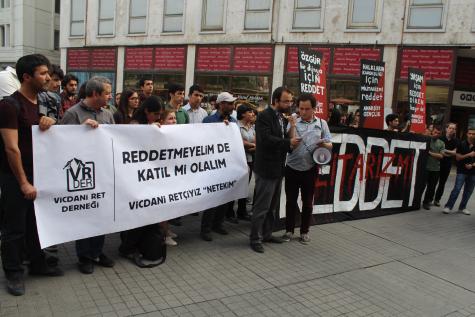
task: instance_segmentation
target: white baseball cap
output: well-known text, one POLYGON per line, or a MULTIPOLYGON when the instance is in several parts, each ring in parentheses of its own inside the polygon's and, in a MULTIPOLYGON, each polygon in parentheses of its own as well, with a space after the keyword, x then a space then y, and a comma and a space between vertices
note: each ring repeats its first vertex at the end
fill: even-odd
POLYGON ((233 102, 238 98, 233 97, 233 95, 228 92, 222 92, 217 96, 217 100, 216 101, 218 104, 222 102, 233 102))

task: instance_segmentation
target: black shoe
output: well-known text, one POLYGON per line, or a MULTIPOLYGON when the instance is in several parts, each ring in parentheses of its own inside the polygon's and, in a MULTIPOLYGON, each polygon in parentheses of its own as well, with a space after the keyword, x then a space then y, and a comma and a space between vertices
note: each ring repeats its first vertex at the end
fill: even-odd
POLYGON ((438 201, 434 201, 434 206, 440 207, 440 202, 438 201))
POLYGON ((7 278, 6 281, 6 286, 8 293, 9 293, 14 296, 21 296, 25 294, 25 289, 24 280, 22 276, 21 277, 11 278, 7 278))
POLYGON ((212 241, 213 239, 211 233, 203 232, 202 233, 201 231, 200 236, 204 241, 212 241))
POLYGON ((174 219, 168 220, 168 223, 175 226, 182 226, 182 223, 181 218, 176 218, 174 219))
POLYGON ((233 224, 238 224, 239 222, 237 218, 231 217, 226 217, 226 221, 233 224))
POLYGON ((54 266, 50 266, 45 262, 40 265, 36 266, 32 266, 30 265, 29 271, 29 275, 36 276, 51 276, 49 277, 63 276, 64 272, 59 268, 54 266))
POLYGON ((223 235, 227 235, 229 234, 228 231, 221 227, 216 227, 218 228, 213 228, 212 230, 217 233, 223 235))
POLYGON ((86 274, 92 274, 94 270, 94 264, 92 260, 88 258, 80 258, 78 264, 78 268, 81 273, 86 274))
POLYGON ((264 253, 264 249, 262 244, 260 243, 251 243, 250 246, 252 250, 258 253, 264 253))
POLYGON ((428 210, 432 209, 430 208, 430 204, 426 203, 423 203, 422 208, 423 206, 423 209, 428 210))
POLYGON ((240 215, 238 214, 237 218, 240 220, 247 221, 251 221, 251 216, 246 214, 244 215, 240 215))
POLYGON ((285 242, 282 238, 278 237, 272 236, 270 238, 263 240, 263 242, 270 243, 275 243, 280 244, 284 242, 285 242))
POLYGON ((97 265, 99 265, 103 267, 112 267, 115 265, 114 261, 102 253, 102 254, 99 255, 98 259, 93 260, 93 263, 97 265))

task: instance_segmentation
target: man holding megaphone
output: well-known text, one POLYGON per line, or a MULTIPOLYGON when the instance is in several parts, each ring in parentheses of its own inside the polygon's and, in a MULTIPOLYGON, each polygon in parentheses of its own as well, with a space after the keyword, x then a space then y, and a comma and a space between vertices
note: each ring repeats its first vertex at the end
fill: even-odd
POLYGON ((315 182, 317 174, 317 165, 322 164, 327 164, 331 158, 331 151, 332 147, 330 130, 326 121, 315 117, 316 99, 312 94, 302 93, 297 101, 300 117, 296 119, 295 126, 288 125, 287 129, 290 137, 297 137, 301 138, 300 144, 291 151, 287 156, 285 175, 286 209, 286 232, 282 239, 289 242, 293 237, 295 224, 295 219, 299 209, 297 203, 298 196, 300 189, 302 201, 302 210, 300 232, 300 237, 299 241, 305 244, 311 241, 308 234, 313 208, 313 202, 315 182))

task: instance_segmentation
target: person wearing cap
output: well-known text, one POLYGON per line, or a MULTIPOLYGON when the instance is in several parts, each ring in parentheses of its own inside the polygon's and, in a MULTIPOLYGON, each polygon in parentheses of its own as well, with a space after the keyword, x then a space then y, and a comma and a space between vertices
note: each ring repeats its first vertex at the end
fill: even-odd
POLYGON ((263 242, 274 243, 280 243, 285 242, 279 237, 272 236, 274 218, 279 206, 281 190, 282 180, 284 173, 286 156, 288 151, 297 148, 301 140, 299 137, 290 137, 286 130, 287 124, 295 126, 295 119, 292 117, 284 118, 282 114, 288 112, 293 101, 292 93, 287 87, 278 87, 272 94, 272 105, 260 112, 257 118, 255 126, 256 134, 256 145, 254 165, 254 173, 256 182, 255 187, 255 196, 252 216, 251 221, 250 246, 253 251, 260 253, 264 253, 263 242))
POLYGON ((293 237, 295 225, 295 219, 299 211, 298 202, 299 191, 301 192, 302 208, 300 231, 300 237, 299 241, 304 244, 310 242, 310 238, 308 233, 313 210, 313 200, 316 177, 318 172, 316 163, 313 159, 313 152, 319 147, 323 147, 331 150, 332 146, 330 130, 326 121, 322 119, 318 118, 314 115, 317 103, 315 98, 312 94, 304 93, 299 96, 297 102, 300 118, 296 119, 295 127, 288 125, 287 129, 290 136, 302 137, 302 143, 293 149, 287 156, 285 172, 286 214, 286 232, 282 238, 286 242, 290 241, 293 237))
MULTIPOLYGON (((200 235, 203 240, 208 241, 212 241, 212 237, 211 232, 213 231, 222 235, 227 235, 228 233, 223 227, 224 220, 228 203, 212 208, 208 209, 203 212, 201 226, 201 231, 200 235)), ((203 119, 203 123, 214 123, 223 122, 227 125, 230 122, 237 124, 237 120, 230 115, 234 109, 234 103, 236 99, 233 95, 228 92, 223 92, 218 95, 217 100, 218 110, 213 114, 203 119)))

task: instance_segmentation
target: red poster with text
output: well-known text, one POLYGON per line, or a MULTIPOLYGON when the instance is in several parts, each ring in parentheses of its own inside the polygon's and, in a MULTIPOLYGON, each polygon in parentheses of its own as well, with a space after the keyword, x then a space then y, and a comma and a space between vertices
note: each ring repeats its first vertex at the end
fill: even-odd
POLYGON ((411 124, 410 131, 412 132, 421 134, 425 132, 426 126, 426 80, 423 71, 418 69, 409 68, 408 79, 408 90, 409 112, 411 116, 411 124))
POLYGON ((315 114, 315 116, 324 120, 328 121, 329 117, 328 113, 327 96, 327 79, 326 81, 327 68, 324 60, 322 63, 320 71, 319 79, 317 79, 317 84, 322 87, 320 92, 316 94, 315 95, 317 102, 317 108, 315 114))

